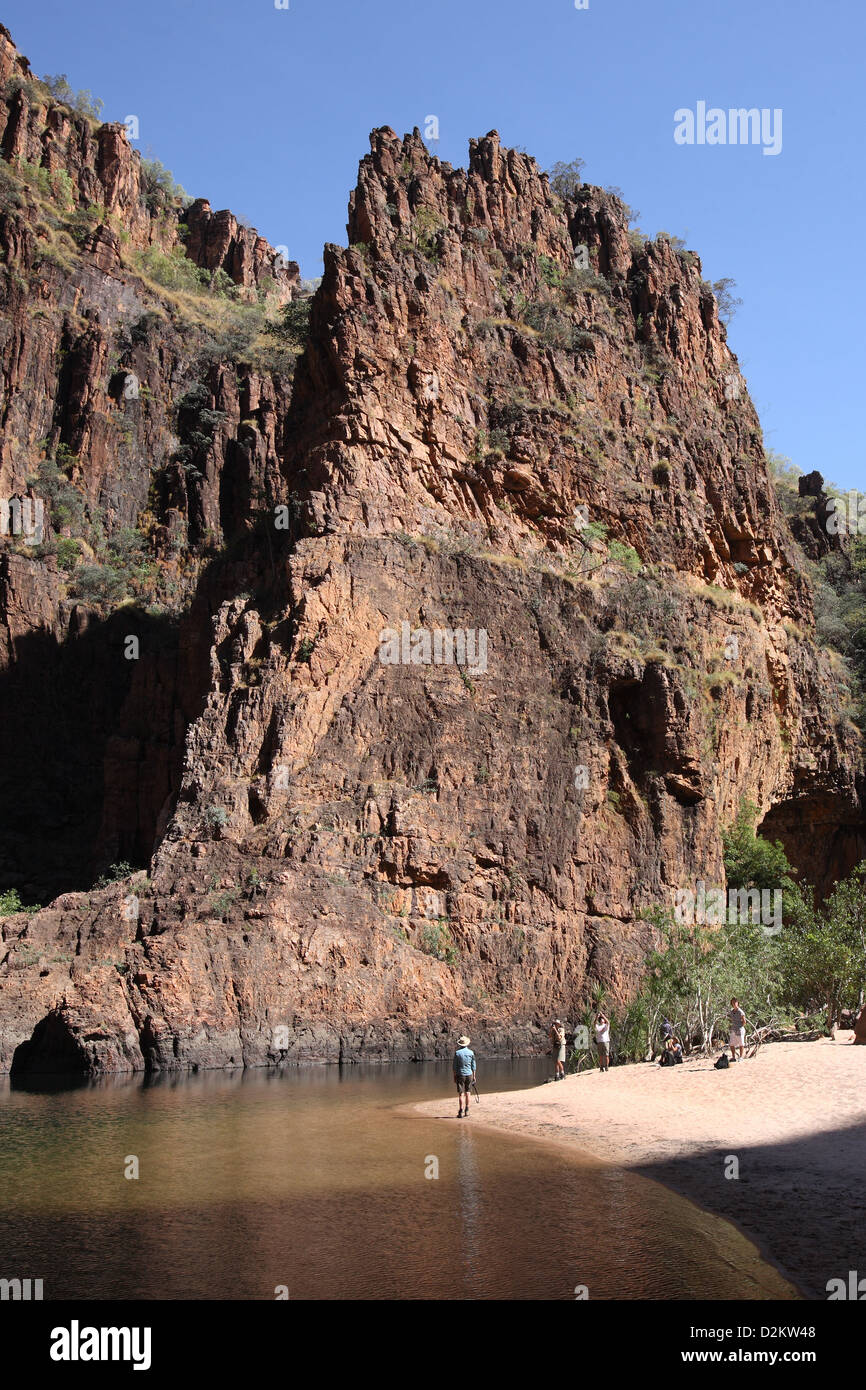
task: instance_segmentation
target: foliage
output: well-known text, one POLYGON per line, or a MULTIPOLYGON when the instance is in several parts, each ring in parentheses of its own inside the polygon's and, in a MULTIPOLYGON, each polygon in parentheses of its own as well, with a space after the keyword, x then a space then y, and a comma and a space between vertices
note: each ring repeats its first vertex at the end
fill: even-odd
POLYGON ((543 281, 551 287, 560 287, 563 277, 563 269, 558 263, 546 255, 539 253, 538 260, 539 272, 543 281))
POLYGON ((22 193, 20 184, 14 175, 8 163, 0 158, 0 211, 9 211, 19 208, 22 204, 22 193))
POLYGON ((25 906, 22 902, 18 892, 15 888, 0 891, 0 918, 22 912, 33 913, 39 910, 39 905, 25 906))
POLYGON ((744 799, 732 827, 722 832, 726 880, 729 888, 781 889, 791 883, 791 874, 797 871, 790 865, 780 840, 772 843, 759 837, 754 830, 757 808, 754 803, 744 799))
POLYGON ((77 539, 60 536, 55 543, 55 552, 59 567, 66 572, 71 572, 77 564, 81 556, 81 546, 77 539))
POLYGON ((154 566, 147 560, 145 538, 133 528, 122 528, 106 540, 102 513, 67 476, 67 471, 79 467, 79 460, 65 444, 58 444, 54 457, 41 460, 35 473, 28 480, 35 492, 46 504, 55 538, 45 549, 45 553, 55 553, 59 567, 68 577, 68 594, 90 604, 106 607, 115 606, 129 597, 130 590, 145 584, 152 574, 154 566))
POLYGON ((604 191, 608 194, 618 199, 622 205, 628 223, 635 222, 640 216, 640 212, 629 205, 626 200, 620 187, 615 185, 607 185, 604 191))
POLYGON ((812 890, 792 884, 785 897, 785 927, 780 936, 783 989, 786 1002, 808 1010, 819 1008, 826 1012, 827 1026, 831 1028, 838 1023, 842 1008, 862 1007, 866 980, 866 864, 866 859, 856 867, 848 878, 837 883, 831 895, 820 905, 816 904, 812 890))
POLYGON ((632 574, 637 574, 642 567, 642 562, 636 550, 632 547, 616 540, 612 540, 609 545, 609 558, 613 561, 622 565, 632 574))
POLYGON ((443 227, 442 221, 438 214, 429 209, 420 208, 415 215, 414 224, 415 233, 414 244, 424 257, 435 264, 440 260, 439 234, 443 227))
POLYGON ((278 321, 266 325, 265 332, 291 348, 303 350, 308 337, 312 300, 308 298, 293 299, 282 307, 278 321))
POLYGON ((523 309, 521 317, 524 323, 535 330, 541 342, 550 347, 565 350, 573 350, 577 331, 567 315, 550 302, 528 302, 523 309))
POLYGON ((225 417, 224 412, 210 408, 211 392, 204 383, 194 382, 177 402, 178 433, 181 443, 173 457, 182 467, 190 480, 198 482, 204 475, 207 459, 212 447, 216 429, 225 417))
POLYGON ((158 211, 162 205, 179 203, 187 207, 192 200, 183 187, 175 181, 173 174, 158 159, 143 159, 140 166, 141 178, 141 186, 147 208, 153 213, 158 211))
POLYGON ((686 242, 680 237, 661 229, 656 236, 656 242, 667 242, 675 252, 679 253, 685 250, 686 246, 686 242))
POLYGON ((205 368, 212 363, 225 361, 246 362, 267 369, 291 373, 296 357, 279 343, 271 345, 266 336, 268 330, 262 305, 235 304, 230 301, 217 299, 221 310, 218 315, 208 316, 206 323, 197 322, 197 356, 200 367, 205 368))
POLYGON ((562 279, 561 287, 567 301, 571 304, 578 304, 580 296, 586 293, 601 293, 609 296, 611 292, 611 286, 605 277, 589 269, 573 269, 562 279))
POLYGON ((424 921, 419 933, 416 944, 421 951, 451 965, 455 964, 458 958, 458 953, 445 918, 440 918, 433 921, 424 921))
POLYGON ((139 268, 144 275, 166 288, 173 290, 185 290, 197 293, 210 286, 211 278, 209 271, 198 267, 187 256, 182 246, 177 246, 167 253, 163 251, 157 246, 151 246, 138 253, 137 259, 139 268))
POLYGON ((819 640, 836 648, 849 664, 852 705, 851 713, 862 729, 866 730, 866 536, 855 535, 843 550, 829 552, 819 563, 814 570, 816 626, 819 640))
MULTIPOLYGON (((844 659, 843 673, 849 681, 851 696, 850 715, 866 732, 866 536, 858 534, 860 523, 857 513, 862 495, 855 490, 852 504, 845 498, 845 509, 852 505, 854 521, 849 518, 852 533, 840 534, 840 543, 811 567, 817 639, 821 644, 835 649, 844 659)), ((787 458, 771 450, 766 450, 766 458, 780 504, 787 517, 798 518, 814 516, 815 498, 799 496, 798 481, 803 472, 787 458)), ((826 482, 823 489, 828 496, 840 496, 841 492, 832 482, 826 482)))
POLYGON ((726 325, 735 314, 737 309, 742 303, 742 299, 734 296, 733 292, 736 287, 736 281, 730 277, 724 277, 712 283, 711 287, 717 302, 719 319, 726 325))
POLYGON ((19 176, 44 199, 56 203, 62 211, 66 211, 71 207, 73 199, 71 178, 65 170, 51 170, 27 161, 20 161, 17 167, 19 176))
POLYGON ((44 75, 41 80, 55 99, 72 108, 76 113, 94 121, 99 121, 104 104, 102 100, 94 97, 90 91, 85 89, 74 91, 69 84, 66 74, 44 75))
POLYGON ((123 575, 110 567, 99 564, 82 564, 72 572, 69 584, 69 594, 88 603, 100 606, 115 606, 126 597, 126 581, 123 575))
POLYGON ((548 172, 550 186, 553 192, 561 198, 574 199, 582 183, 582 173, 586 161, 581 158, 577 158, 569 162, 557 161, 548 172))
POLYGON ((96 881, 94 886, 99 889, 103 888, 115 882, 121 881, 129 877, 136 872, 135 867, 127 861, 118 861, 110 866, 96 881))
POLYGON ((735 996, 747 1003, 747 1015, 752 1026, 762 1026, 777 1016, 781 991, 779 937, 766 934, 758 924, 732 922, 718 927, 677 923, 671 914, 656 909, 650 916, 662 937, 661 947, 648 955, 646 980, 640 998, 649 1027, 648 1048, 655 1042, 652 1030, 662 1016, 668 1016, 687 1047, 696 1039, 702 1049, 709 1052, 713 1037, 727 1015, 730 998, 735 996))

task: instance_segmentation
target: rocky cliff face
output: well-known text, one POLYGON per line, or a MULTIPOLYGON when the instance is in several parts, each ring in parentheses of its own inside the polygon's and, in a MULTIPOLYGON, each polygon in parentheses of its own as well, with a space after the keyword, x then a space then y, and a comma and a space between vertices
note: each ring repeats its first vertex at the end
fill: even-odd
MULTIPOLYGON (((7 810, 0 836, 0 874, 28 900, 44 900, 63 888, 88 886, 98 870, 119 859, 145 864, 177 790, 186 727, 203 703, 195 641, 179 652, 179 617, 208 558, 243 533, 282 486, 280 469, 291 363, 267 369, 272 355, 258 347, 266 297, 276 308, 298 294, 298 266, 283 261, 257 233, 199 199, 186 209, 151 179, 120 125, 99 125, 52 98, 0 31, 0 177, 0 498, 45 499, 44 545, 10 535, 0 556, 0 689, 5 697, 0 795, 7 810), (68 569, 70 536, 79 536, 86 570, 97 539, 121 539, 136 527, 145 545, 149 582, 132 587, 136 608, 94 611, 68 569), (197 267, 221 273, 233 296, 189 292, 197 267), (140 640, 140 660, 121 660, 127 634, 140 640), (179 262, 188 273, 175 293, 152 278, 170 282, 179 262)), ((115 586, 119 577, 104 565, 95 577, 115 586)))
POLYGON ((257 367, 250 346, 226 335, 213 296, 203 306, 152 282, 153 248, 231 278, 240 303, 291 301, 299 281, 254 234, 200 200, 183 211, 142 196, 140 164, 116 125, 90 130, 16 85, 27 73, 7 42, 6 162, 68 172, 75 198, 105 211, 62 261, 40 253, 40 210, 55 248, 74 212, 32 207, 25 190, 0 219, 8 326, 0 351, 6 492, 26 487, 39 457, 66 445, 67 472, 112 534, 133 527, 146 537, 157 604, 83 603, 57 559, 8 541, 0 573, 7 744, 1 790, 10 826, 1 845, 6 886, 62 893, 41 912, 5 919, 0 967, 0 1066, 94 1071, 436 1055, 449 1050, 457 1020, 486 1048, 528 1050, 553 1011, 571 1012, 597 981, 620 999, 635 987, 652 934, 640 912, 696 880, 723 884, 721 832, 748 796, 806 874, 825 882, 864 855, 859 743, 833 661, 813 643, 811 597, 800 551, 775 501, 756 416, 696 256, 633 234, 619 198, 588 186, 561 200, 530 157, 501 148, 495 132, 471 144, 467 171, 429 157, 419 137, 375 131, 349 206, 348 249, 329 246, 296 373, 257 367), (470 667, 428 660, 424 632, 468 633, 477 646, 470 667), (148 872, 87 892, 97 868, 123 856, 148 872), (121 388, 130 372, 149 389, 130 404, 121 388), (129 635, 139 636, 139 659, 123 659, 129 635))

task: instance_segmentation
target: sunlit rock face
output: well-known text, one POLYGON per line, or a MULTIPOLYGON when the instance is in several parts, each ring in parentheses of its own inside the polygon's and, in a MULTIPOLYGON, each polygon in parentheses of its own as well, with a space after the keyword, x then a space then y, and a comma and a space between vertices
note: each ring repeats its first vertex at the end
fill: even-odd
MULTIPOLYGON (((804 557, 776 503, 755 412, 696 256, 629 233, 625 205, 594 186, 560 199, 529 156, 502 148, 495 132, 471 143, 466 171, 432 159, 418 136, 375 130, 349 205, 348 250, 329 245, 294 378, 225 333, 224 305, 205 298, 196 311, 144 276, 135 255, 153 244, 230 278, 239 304, 283 306, 301 294, 297 268, 226 212, 148 204, 124 129, 90 122, 14 84, 0 120, 3 157, 69 174, 71 208, 100 203, 102 220, 68 247, 35 193, 0 213, 4 257, 0 479, 8 497, 27 489, 43 441, 67 446, 72 480, 110 533, 145 533, 159 603, 108 607, 75 595, 53 548, 0 541, 0 661, 4 691, 1 863, 5 884, 50 906, 2 922, 0 1066, 20 1072, 135 1070, 447 1055, 457 1023, 483 1051, 540 1048, 551 1014, 572 1012, 598 983, 617 1001, 633 992, 654 935, 643 914, 695 882, 724 883, 721 833, 748 797, 804 874, 822 883, 863 856, 860 753, 835 664, 816 644, 804 557), (125 859, 141 873, 88 892, 101 869, 125 859)), ((0 39, 0 76, 28 78, 9 39, 0 39)))

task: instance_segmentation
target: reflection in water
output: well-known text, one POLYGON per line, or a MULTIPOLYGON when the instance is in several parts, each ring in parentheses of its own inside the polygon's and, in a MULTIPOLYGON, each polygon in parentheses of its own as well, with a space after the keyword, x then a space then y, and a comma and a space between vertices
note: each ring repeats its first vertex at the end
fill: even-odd
POLYGON ((462 1261, 466 1286, 470 1289, 477 1287, 480 1259, 479 1226, 480 1186, 478 1166, 474 1149, 474 1138, 470 1128, 464 1125, 459 1135, 458 1144, 459 1203, 462 1228, 462 1261))
MULTIPOLYGON (((273 1299, 276 1286, 287 1285, 292 1299, 574 1298, 575 1285, 587 1284, 591 1298, 719 1298, 731 1289, 725 1266, 737 1266, 737 1296, 786 1297, 792 1291, 734 1230, 657 1185, 554 1146, 478 1128, 479 1110, 462 1123, 454 1115, 450 1065, 333 1067, 104 1080, 97 1084, 47 1089, 0 1087, 0 1277, 43 1278, 46 1298, 273 1299), (418 1117, 397 1107, 441 1096, 443 1118, 418 1117), (133 1154, 139 1160, 139 1180, 125 1178, 133 1154), (439 1178, 427 1177, 429 1156, 438 1158, 439 1178)), ((537 1084, 549 1065, 541 1059, 484 1064, 484 1079, 489 1092, 537 1084)))

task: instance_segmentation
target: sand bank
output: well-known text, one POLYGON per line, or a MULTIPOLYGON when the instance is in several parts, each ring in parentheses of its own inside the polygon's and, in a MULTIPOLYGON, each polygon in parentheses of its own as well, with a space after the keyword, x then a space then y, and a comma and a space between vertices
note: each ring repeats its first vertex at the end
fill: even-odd
MULTIPOLYGON (((664 1183, 706 1209, 735 1223, 808 1297, 825 1298, 827 1281, 857 1269, 866 1278, 866 1047, 851 1046, 852 1033, 839 1032, 835 1039, 765 1045, 755 1059, 747 1059, 720 1073, 707 1058, 694 1059, 672 1069, 645 1063, 586 1073, 524 1091, 484 1095, 483 1059, 478 1060, 482 1104, 472 1106, 471 1122, 570 1144, 609 1163, 664 1183)), ((450 1094, 441 1102, 426 1102, 413 1109, 457 1123, 455 1098, 450 1094)))

